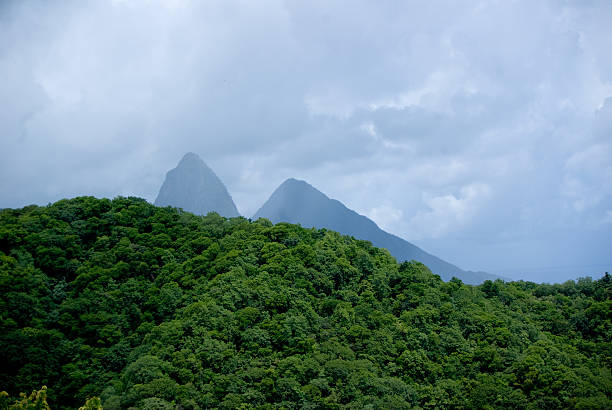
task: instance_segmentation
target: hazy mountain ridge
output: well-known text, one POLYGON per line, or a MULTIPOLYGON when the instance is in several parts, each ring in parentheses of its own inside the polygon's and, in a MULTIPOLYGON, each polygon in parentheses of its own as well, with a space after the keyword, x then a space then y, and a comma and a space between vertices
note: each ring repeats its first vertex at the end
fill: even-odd
POLYGON ((360 239, 370 241, 374 246, 386 248, 398 261, 415 260, 422 262, 443 279, 447 281, 454 276, 467 283, 476 284, 488 279, 497 279, 501 277, 482 272, 465 271, 454 265, 426 252, 408 241, 387 232, 379 228, 374 221, 348 208, 338 200, 331 199, 304 181, 291 178, 282 183, 253 217, 253 219, 266 218, 275 223, 281 222, 298 223, 306 227, 325 228, 360 239))
POLYGON ((169 206, 178 207, 198 215, 205 215, 212 211, 226 217, 240 216, 233 200, 226 187, 214 172, 197 154, 187 152, 175 169, 169 170, 154 203, 157 206, 169 206))
MULTIPOLYGON (((447 281, 456 276, 466 283, 477 284, 489 279, 497 279, 501 277, 482 272, 466 271, 427 252, 404 239, 380 229, 374 221, 348 208, 339 201, 328 197, 305 181, 289 178, 280 185, 252 218, 256 219, 263 217, 275 223, 282 222, 296 223, 306 227, 324 228, 372 242, 374 246, 385 248, 399 261, 417 260, 423 263, 442 278, 447 281)), ((213 211, 225 217, 239 216, 238 211, 226 187, 214 172, 197 154, 187 153, 175 168, 168 172, 155 202, 157 206, 174 206, 201 216, 213 211)))

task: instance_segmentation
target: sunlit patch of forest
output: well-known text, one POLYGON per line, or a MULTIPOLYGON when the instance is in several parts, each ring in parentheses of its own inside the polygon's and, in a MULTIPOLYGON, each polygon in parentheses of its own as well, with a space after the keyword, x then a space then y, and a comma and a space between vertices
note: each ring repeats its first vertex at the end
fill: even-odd
POLYGON ((134 408, 174 409, 221 408, 517 408, 612 408, 612 278, 607 274, 598 280, 584 279, 554 285, 495 281, 472 287, 454 279, 446 283, 418 262, 398 263, 387 251, 334 232, 240 217, 228 219, 212 214, 202 217, 171 208, 158 208, 138 198, 99 199, 84 196, 48 205, 0 210, 0 391, 0 406, 7 408, 23 392, 39 391, 42 385, 50 408, 77 408, 97 396, 105 409, 134 408))

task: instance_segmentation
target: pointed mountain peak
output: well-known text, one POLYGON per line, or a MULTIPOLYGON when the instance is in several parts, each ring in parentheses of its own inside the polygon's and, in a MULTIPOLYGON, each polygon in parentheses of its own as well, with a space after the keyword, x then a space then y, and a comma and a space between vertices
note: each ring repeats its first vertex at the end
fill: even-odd
POLYGON ((227 217, 239 216, 237 209, 224 184, 197 154, 190 152, 185 154, 176 167, 168 172, 155 202, 156 206, 175 206, 196 214, 203 215, 213 211, 227 217))
POLYGON ((286 196, 288 195, 293 196, 301 197, 305 196, 314 197, 319 197, 322 199, 329 199, 326 195, 305 181, 293 178, 288 178, 275 190, 271 197, 286 196))
POLYGON ((287 178, 281 185, 281 186, 286 185, 300 185, 312 187, 312 186, 305 181, 294 178, 287 178))
POLYGON ((202 160, 200 156, 192 152, 188 152, 183 156, 178 165, 178 167, 185 166, 185 165, 194 164, 203 165, 208 168, 204 161, 202 160))
MULTIPOLYGON (((280 185, 253 217, 253 219, 266 218, 275 223, 282 222, 299 223, 307 227, 324 227, 342 232, 336 225, 336 217, 348 213, 363 218, 347 208, 338 201, 331 199, 313 186, 302 180, 289 178, 280 185)), ((375 226, 374 222, 368 222, 375 226)))

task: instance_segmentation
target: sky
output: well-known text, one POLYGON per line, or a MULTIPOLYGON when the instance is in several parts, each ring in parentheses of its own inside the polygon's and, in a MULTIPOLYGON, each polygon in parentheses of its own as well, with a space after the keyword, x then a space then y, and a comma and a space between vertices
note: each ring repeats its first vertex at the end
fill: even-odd
POLYGON ((226 184, 241 214, 251 217, 286 177, 304 179, 329 196, 374 220, 379 226, 460 267, 535 281, 558 282, 587 275, 599 277, 612 266, 612 1, 436 1, 212 1, 166 0, 62 1, 5 0, 0 2, 0 207, 19 207, 82 195, 102 197, 139 196, 153 202, 166 174, 187 151, 198 153, 226 184))

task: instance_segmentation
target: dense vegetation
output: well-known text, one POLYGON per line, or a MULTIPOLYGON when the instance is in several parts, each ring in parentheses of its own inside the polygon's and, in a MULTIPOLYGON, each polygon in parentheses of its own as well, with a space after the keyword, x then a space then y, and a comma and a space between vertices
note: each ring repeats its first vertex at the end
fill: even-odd
POLYGON ((39 207, 0 210, 0 388, 12 396, 49 386, 45 393, 51 408, 77 408, 90 397, 99 396, 105 409, 126 408, 345 408, 438 408, 611 408, 612 308, 612 280, 608 274, 598 281, 587 279, 556 285, 539 285, 527 282, 487 282, 475 288, 456 279, 445 283, 418 262, 397 263, 386 251, 331 231, 238 218, 226 219, 214 214, 200 217, 171 208, 157 208, 138 198, 99 199, 83 197, 39 207))

